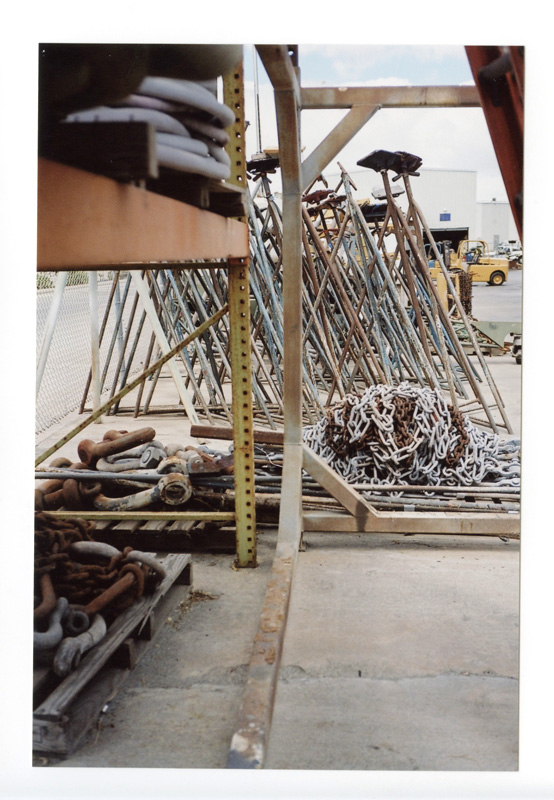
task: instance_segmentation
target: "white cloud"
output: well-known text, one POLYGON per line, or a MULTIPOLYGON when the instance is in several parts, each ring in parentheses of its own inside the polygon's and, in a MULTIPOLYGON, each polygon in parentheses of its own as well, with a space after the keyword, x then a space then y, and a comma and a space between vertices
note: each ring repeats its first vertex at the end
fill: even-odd
POLYGON ((401 84, 412 83, 409 72, 423 65, 439 67, 447 61, 451 65, 456 62, 467 68, 467 60, 463 46, 438 45, 412 46, 407 45, 331 44, 321 45, 299 45, 299 62, 303 74, 309 81, 314 79, 312 72, 316 67, 342 82, 346 82, 350 85, 353 80, 364 77, 376 69, 382 71, 387 70, 389 76, 391 71, 398 70, 398 62, 405 62, 406 74, 399 79, 401 84))
POLYGON ((355 63, 363 57, 364 63, 368 65, 388 60, 392 56, 396 57, 409 56, 411 60, 426 63, 442 59, 446 56, 453 57, 465 58, 464 49, 458 45, 445 45, 433 44, 420 46, 397 44, 357 44, 299 44, 300 59, 304 55, 316 55, 331 59, 355 63))

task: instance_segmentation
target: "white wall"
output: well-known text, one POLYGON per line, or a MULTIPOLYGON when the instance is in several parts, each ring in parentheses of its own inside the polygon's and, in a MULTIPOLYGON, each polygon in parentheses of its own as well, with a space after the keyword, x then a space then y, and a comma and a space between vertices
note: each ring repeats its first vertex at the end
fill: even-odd
MULTIPOLYGON (((430 228, 469 228, 469 238, 476 238, 478 223, 476 197, 477 175, 476 171, 458 170, 429 170, 421 169, 419 177, 410 178, 414 198, 419 205, 430 228), (441 221, 440 217, 445 211, 450 215, 450 219, 441 221)), ((373 200, 372 191, 374 187, 383 188, 382 180, 379 174, 369 169, 348 172, 356 187, 355 195, 358 200, 369 198, 373 200)), ((330 188, 336 189, 341 175, 324 173, 330 188)), ((401 208, 405 208, 405 194, 396 199, 401 208)), ((403 180, 390 184, 394 187, 402 186, 403 180)))
MULTIPOLYGON (((430 228, 434 229, 447 228, 469 228, 468 235, 470 239, 481 239, 487 242, 492 252, 498 243, 519 238, 509 203, 492 201, 487 203, 476 203, 477 171, 463 170, 420 169, 420 176, 411 178, 412 191, 430 228), (441 221, 440 216, 446 212, 450 215, 450 219, 441 221)), ((359 200, 367 198, 373 200, 372 191, 375 187, 383 189, 382 179, 379 174, 368 168, 349 172, 350 177, 356 186, 355 196, 359 200)), ((324 173, 330 189, 336 189, 341 177, 338 174, 324 173)), ((400 208, 406 208, 405 194, 397 198, 400 208)), ((390 184, 394 187, 402 186, 403 180, 390 184)), ((319 185, 313 188, 323 188, 319 185)))
POLYGON ((515 240, 520 240, 509 203, 505 202, 500 202, 493 201, 486 203, 477 203, 478 219, 478 234, 475 238, 482 239, 488 243, 491 250, 504 241, 515 240))
POLYGON ((468 228, 470 239, 475 235, 476 225, 476 201, 477 175, 476 171, 428 170, 421 169, 420 177, 411 179, 412 190, 415 198, 421 208, 429 227, 433 229, 450 228, 468 228), (441 215, 450 214, 450 219, 441 220, 441 215))

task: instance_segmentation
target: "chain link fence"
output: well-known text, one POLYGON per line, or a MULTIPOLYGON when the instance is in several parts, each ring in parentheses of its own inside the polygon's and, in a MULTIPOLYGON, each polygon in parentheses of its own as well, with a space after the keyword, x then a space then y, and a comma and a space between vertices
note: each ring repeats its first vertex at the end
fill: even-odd
MULTIPOLYGON (((91 323, 89 271, 71 271, 67 273, 43 272, 37 274, 36 320, 37 324, 37 379, 40 383, 36 399, 35 436, 42 434, 69 415, 78 411, 82 406, 92 406, 92 388, 88 386, 91 367, 91 323), (47 349, 47 359, 43 361, 47 349)), ((98 292, 98 325, 101 334, 100 363, 103 374, 103 393, 107 392, 117 377, 118 355, 122 350, 124 337, 131 341, 137 337, 137 346, 129 376, 138 374, 145 361, 151 330, 147 321, 143 323, 141 335, 137 335, 139 316, 133 315, 131 302, 125 302, 128 285, 126 272, 101 271, 96 273, 98 292)))

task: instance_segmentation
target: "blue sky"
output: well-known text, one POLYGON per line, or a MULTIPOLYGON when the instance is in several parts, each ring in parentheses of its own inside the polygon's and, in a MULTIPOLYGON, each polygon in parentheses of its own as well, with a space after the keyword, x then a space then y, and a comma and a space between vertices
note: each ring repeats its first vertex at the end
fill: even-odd
POLYGON ((464 48, 460 46, 425 45, 421 46, 403 45, 366 45, 358 44, 304 45, 300 44, 299 49, 299 58, 303 85, 319 85, 323 82, 333 85, 344 82, 351 84, 359 82, 398 79, 398 83, 408 83, 412 85, 447 85, 473 82, 464 48))

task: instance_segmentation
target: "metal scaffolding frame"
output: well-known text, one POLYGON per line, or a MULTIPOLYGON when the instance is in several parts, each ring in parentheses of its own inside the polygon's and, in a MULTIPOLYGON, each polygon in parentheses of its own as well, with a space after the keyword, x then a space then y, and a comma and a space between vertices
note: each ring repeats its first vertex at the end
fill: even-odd
MULTIPOLYGON (((171 363, 185 345, 203 332, 224 312, 229 311, 231 338, 230 349, 234 446, 235 512, 183 512, 172 510, 165 517, 172 520, 235 520, 237 566, 251 567, 256 565, 253 435, 250 341, 248 226, 243 222, 227 218, 131 185, 121 185, 111 179, 39 158, 38 173, 38 219, 37 270, 62 272, 77 269, 97 270, 108 266, 130 270, 138 286, 142 286, 139 272, 156 264, 172 270, 197 269, 214 260, 229 273, 229 301, 220 311, 172 349, 164 348, 164 355, 153 365, 92 413, 69 433, 36 458, 35 468, 141 382, 166 363, 171 363)), ((107 518, 103 512, 81 511, 77 515, 91 519, 107 518)), ((125 512, 125 519, 149 519, 149 512, 125 512)), ((76 515, 69 511, 57 511, 55 515, 70 517, 76 515)), ((107 517, 115 519, 113 511, 107 517)))
POLYGON ((297 46, 256 45, 257 51, 273 86, 277 119, 283 203, 283 306, 284 328, 287 332, 284 345, 284 452, 281 505, 276 550, 250 663, 236 729, 232 740, 227 764, 228 768, 262 768, 266 754, 295 565, 303 530, 432 533, 505 533, 518 530, 519 518, 506 514, 483 515, 462 512, 453 517, 443 513, 377 512, 366 500, 302 443, 302 195, 329 163, 378 110, 385 108, 409 108, 480 107, 479 95, 475 86, 327 88, 302 88, 297 60, 297 46), (347 114, 310 155, 301 160, 300 113, 309 109, 348 109, 347 114), (347 513, 302 513, 302 472, 303 468, 337 500, 347 513))

